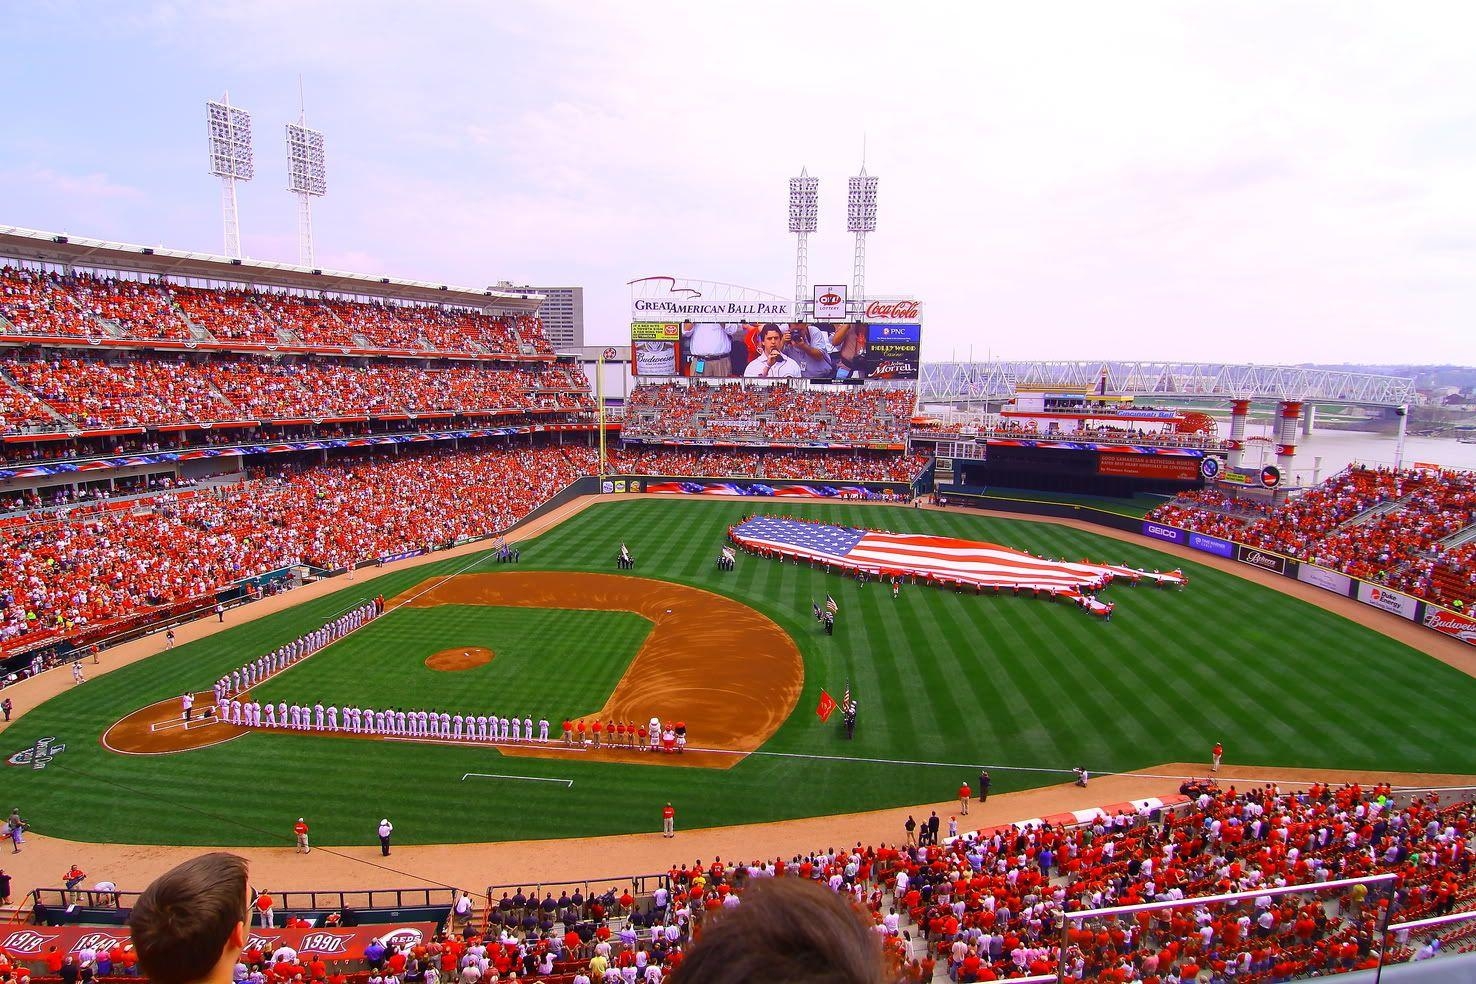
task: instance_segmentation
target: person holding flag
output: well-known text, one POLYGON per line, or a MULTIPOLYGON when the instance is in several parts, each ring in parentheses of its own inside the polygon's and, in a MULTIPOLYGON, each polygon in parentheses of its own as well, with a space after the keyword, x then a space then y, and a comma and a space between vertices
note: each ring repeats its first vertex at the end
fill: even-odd
POLYGON ((817 622, 823 622, 823 615, 820 607, 812 598, 812 608, 813 614, 817 622))

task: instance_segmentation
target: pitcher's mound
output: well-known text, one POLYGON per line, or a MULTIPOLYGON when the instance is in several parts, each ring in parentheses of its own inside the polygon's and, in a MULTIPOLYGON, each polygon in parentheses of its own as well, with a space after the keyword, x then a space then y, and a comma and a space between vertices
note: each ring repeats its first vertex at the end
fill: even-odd
POLYGON ((451 672, 469 670, 489 663, 495 655, 490 649, 479 647, 459 647, 441 651, 429 656, 425 661, 425 665, 432 670, 451 672))

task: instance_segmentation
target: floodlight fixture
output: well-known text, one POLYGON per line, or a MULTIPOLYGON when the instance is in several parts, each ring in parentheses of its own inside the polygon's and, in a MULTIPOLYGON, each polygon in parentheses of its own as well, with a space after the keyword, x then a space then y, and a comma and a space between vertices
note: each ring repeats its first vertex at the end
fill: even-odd
POLYGON ((806 169, 802 169, 802 176, 789 178, 789 232, 798 234, 811 233, 817 231, 818 206, 818 178, 809 176, 806 169))
POLYGON ((209 143, 210 173, 217 177, 248 181, 254 177, 254 159, 252 147, 252 120, 249 112, 229 104, 228 93, 223 101, 207 101, 207 116, 209 143))
POLYGON ((207 128, 210 174, 221 179, 225 255, 238 260, 241 255, 238 210, 235 181, 250 181, 254 176, 254 159, 252 147, 252 126, 250 113, 230 105, 228 92, 221 101, 207 100, 207 128))
POLYGON ((818 215, 818 178, 809 176, 806 168, 802 168, 801 176, 789 178, 789 231, 796 235, 795 302, 795 316, 800 317, 801 306, 808 295, 808 235, 816 231, 818 215))
POLYGON ((306 127, 300 122, 286 124, 285 128, 289 162, 289 191, 316 197, 326 195, 326 165, 323 132, 306 127))
POLYGON ((878 177, 867 175, 863 162, 860 174, 849 178, 847 219, 848 229, 855 237, 852 291, 853 302, 864 309, 866 301, 865 290, 865 235, 876 230, 877 208, 876 204, 878 177))
POLYGON ((285 133, 288 156, 289 191, 297 197, 299 244, 299 265, 311 268, 314 262, 314 251, 311 210, 311 198, 326 195, 326 160, 323 132, 306 127, 302 82, 299 75, 300 112, 298 122, 285 124, 285 133))
POLYGON ((860 175, 849 178, 848 210, 848 231, 855 233, 875 232, 876 228, 877 212, 877 177, 867 175, 864 166, 860 175))

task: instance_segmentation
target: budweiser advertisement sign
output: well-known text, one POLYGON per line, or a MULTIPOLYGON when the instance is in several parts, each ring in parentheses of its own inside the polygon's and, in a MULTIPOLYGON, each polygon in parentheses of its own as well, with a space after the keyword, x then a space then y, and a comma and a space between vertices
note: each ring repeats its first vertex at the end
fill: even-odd
MULTIPOLYGON (((436 926, 428 923, 417 923, 360 926, 351 928, 269 929, 254 927, 249 932, 247 948, 258 947, 270 953, 285 944, 302 954, 321 955, 330 959, 359 959, 372 940, 377 939, 389 946, 414 945, 432 937, 436 926)), ((108 927, 63 926, 59 927, 20 927, 6 931, 0 929, 0 945, 14 958, 25 960, 41 959, 53 945, 61 952, 74 954, 84 949, 109 950, 132 943, 126 927, 108 927)))
POLYGON ((1476 620, 1438 607, 1428 606, 1423 617, 1423 624, 1427 627, 1453 637, 1469 645, 1476 646, 1476 620))
POLYGON ((889 322, 914 322, 920 320, 920 303, 914 299, 876 299, 869 302, 865 308, 864 320, 870 323, 889 322))

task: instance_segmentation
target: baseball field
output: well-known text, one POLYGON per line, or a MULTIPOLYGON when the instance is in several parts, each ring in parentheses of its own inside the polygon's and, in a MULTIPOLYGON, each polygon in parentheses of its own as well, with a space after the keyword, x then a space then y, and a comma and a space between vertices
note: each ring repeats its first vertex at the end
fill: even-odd
POLYGON ((1063 782, 1076 765, 1101 773, 1202 758, 1218 738, 1243 765, 1476 774, 1469 724, 1476 678, 1342 616, 1222 571, 1068 526, 940 511, 816 504, 640 499, 602 502, 522 545, 522 564, 499 565, 486 552, 342 582, 341 590, 150 657, 60 694, 9 726, 6 756, 46 737, 65 747, 44 769, 8 768, 9 792, 37 828, 76 841, 279 846, 289 841, 284 817, 311 814, 316 844, 361 844, 378 817, 393 816, 399 843, 453 843, 589 836, 652 830, 658 805, 673 801, 686 828, 857 812, 941 800, 987 765, 1000 792, 1063 782), (258 698, 548 717, 555 731, 564 716, 684 717, 691 735, 688 755, 554 749, 553 753, 298 733, 238 733, 219 724, 221 742, 188 750, 124 755, 103 741, 116 723, 156 703, 170 718, 184 689, 207 691, 216 678, 380 593, 392 602, 386 616, 258 687, 258 698), (1113 585, 1111 622, 1030 597, 982 596, 907 585, 896 600, 888 587, 740 554, 736 572, 721 573, 714 563, 728 526, 757 509, 817 520, 988 541, 1048 556, 1186 571, 1184 591, 1113 585), (848 683, 860 706, 855 738, 846 741, 837 715, 824 725, 813 712, 822 687, 838 698, 848 683), (830 594, 840 608, 834 636, 825 635, 811 613, 830 594), (638 564, 617 573, 613 557, 623 540, 638 564))

